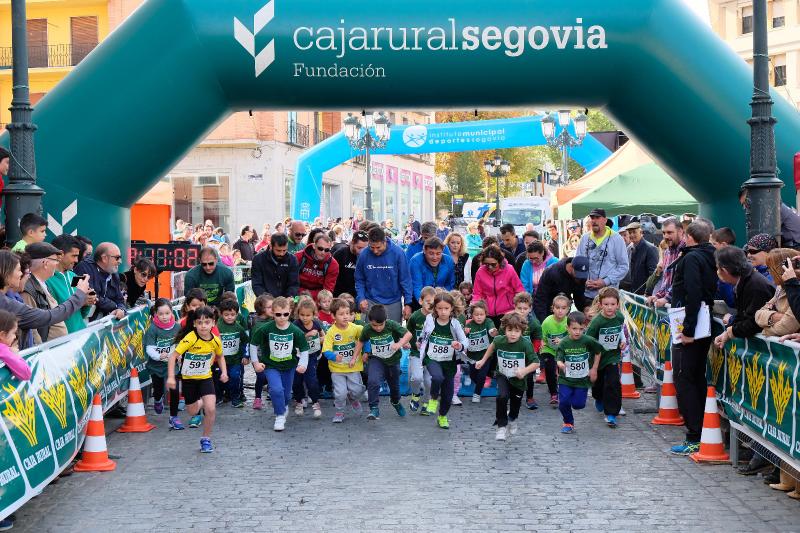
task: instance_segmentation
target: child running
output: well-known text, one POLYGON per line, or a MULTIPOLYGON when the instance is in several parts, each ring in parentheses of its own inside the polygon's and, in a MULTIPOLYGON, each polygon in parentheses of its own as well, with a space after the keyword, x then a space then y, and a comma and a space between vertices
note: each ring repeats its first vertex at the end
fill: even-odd
MULTIPOLYGON (((254 304, 255 316, 251 327, 249 336, 251 339, 256 329, 260 326, 273 320, 273 316, 272 307, 274 299, 270 294, 265 293, 257 297, 254 304)), ((267 383, 265 372, 256 372, 256 378, 254 386, 254 393, 255 395, 252 407, 255 411, 263 409, 263 399, 262 401, 263 390, 267 383)), ((248 350, 248 358, 243 361, 245 365, 249 364, 253 361, 257 361, 258 354, 254 354, 248 350)))
POLYGON ((471 317, 468 321, 464 330, 467 337, 467 353, 469 368, 469 379, 475 386, 472 398, 472 403, 480 403, 485 381, 491 365, 482 365, 479 369, 475 363, 482 359, 491 341, 490 337, 496 336, 498 332, 492 320, 488 318, 488 309, 485 301, 479 300, 471 304, 469 308, 471 317))
POLYGON ((434 288, 430 286, 421 288, 419 302, 421 308, 410 315, 406 325, 412 336, 410 343, 410 351, 408 363, 409 383, 410 394, 409 409, 413 412, 420 411, 420 414, 425 414, 425 409, 419 409, 429 397, 430 385, 430 376, 427 370, 423 368, 422 359, 420 355, 418 341, 423 331, 426 318, 432 311, 434 298, 436 293, 434 288), (419 391, 424 391, 421 397, 419 391))
MULTIPOLYGON (((466 300, 459 290, 455 290, 448 291, 455 303, 453 314, 458 319, 463 329, 465 326, 467 321, 467 317, 466 313, 468 309, 466 300)), ((464 372, 468 371, 469 365, 466 363, 456 365, 456 373, 454 379, 454 385, 452 401, 452 405, 456 406, 460 406, 463 404, 459 397, 459 393, 462 381, 462 367, 465 367, 464 372)))
POLYGON ((583 334, 584 329, 585 315, 580 312, 574 312, 569 314, 567 318, 568 336, 561 340, 556 351, 557 365, 560 371, 559 381, 559 407, 563 420, 562 433, 572 433, 574 429, 574 422, 573 409, 579 410, 585 407, 589 388, 597 376, 597 368, 603 348, 596 340, 583 334))
MULTIPOLYGON (((526 326, 523 336, 530 339, 537 354, 540 351, 542 339, 542 332, 541 325, 535 315, 531 312, 533 301, 531 294, 526 292, 522 292, 515 295, 513 301, 515 308, 515 312, 521 316, 526 324, 526 326)), ((538 409, 538 405, 533 395, 535 375, 530 373, 527 377, 526 388, 526 408, 533 410, 538 409)), ((501 334, 503 332, 501 326, 501 334)))
POLYGON ((308 365, 308 345, 306 337, 300 329, 290 322, 291 306, 288 298, 280 297, 274 300, 272 306, 274 321, 268 322, 256 328, 252 336, 250 350, 254 371, 265 372, 269 387, 269 392, 275 416, 273 430, 284 431, 288 406, 291 399, 295 373, 304 374, 308 365))
POLYGON ((322 348, 322 338, 324 334, 324 326, 317 317, 317 306, 311 298, 300 298, 295 311, 297 319, 293 323, 304 333, 308 346, 308 364, 306 370, 303 374, 297 373, 294 378, 293 395, 295 402, 295 415, 300 416, 304 415, 304 404, 307 392, 312 404, 313 416, 316 420, 322 416, 321 407, 319 403, 320 395, 320 389, 317 374, 318 359, 322 348))
POLYGON ((335 298, 331 304, 331 311, 334 317, 334 323, 328 330, 325 336, 322 351, 328 361, 333 387, 335 413, 332 423, 341 423, 345 420, 344 409, 349 398, 352 410, 357 414, 362 412, 362 407, 359 400, 366 390, 362 380, 361 373, 363 366, 362 357, 356 357, 356 344, 362 332, 362 326, 352 323, 353 315, 353 304, 343 298, 335 298))
POLYGON ((555 360, 556 352, 560 342, 567 334, 567 315, 572 304, 571 300, 563 294, 559 294, 553 299, 552 308, 553 313, 546 318, 542 324, 542 331, 543 343, 540 355, 541 365, 543 367, 550 396, 550 404, 555 408, 559 405, 558 394, 558 375, 555 360))
POLYGON ((498 394, 496 400, 496 418, 495 423, 498 427, 496 434, 496 440, 505 441, 509 435, 517 434, 518 428, 517 421, 526 384, 525 378, 539 367, 539 360, 529 339, 523 335, 528 323, 517 313, 507 313, 501 321, 501 325, 506 334, 496 337, 492 342, 481 359, 475 365, 479 370, 485 366, 489 357, 496 356, 498 361, 496 374, 498 394))
POLYGON ((371 307, 368 313, 368 324, 363 329, 356 347, 355 358, 359 357, 366 342, 369 347, 366 351, 371 354, 368 359, 368 399, 370 410, 367 420, 378 420, 380 416, 379 409, 380 388, 383 381, 387 381, 390 393, 390 401, 399 416, 405 416, 405 410, 400 401, 399 379, 401 374, 400 361, 402 354, 401 347, 410 341, 412 334, 395 321, 388 320, 385 307, 379 303, 371 307))
POLYGON ((462 326, 454 314, 455 302, 449 293, 443 292, 435 295, 432 314, 427 316, 419 342, 420 353, 424 355, 424 363, 431 376, 431 398, 422 414, 433 415, 438 413, 437 424, 441 429, 449 429, 449 421, 447 415, 451 405, 453 394, 453 380, 459 360, 465 358, 464 352, 467 342, 462 326))
POLYGON ((596 379, 592 387, 592 393, 597 411, 605 413, 607 425, 611 428, 617 428, 617 417, 620 413, 621 405, 621 387, 619 367, 621 350, 624 346, 624 339, 622 333, 625 318, 619 310, 619 291, 612 287, 605 287, 599 291, 598 296, 600 311, 592 320, 585 334, 597 340, 603 348, 596 379))
POLYGON ((241 325, 238 302, 229 298, 222 298, 219 305, 220 317, 217 323, 229 377, 229 381, 223 388, 231 402, 232 406, 236 408, 244 408, 244 401, 241 395, 241 384, 244 372, 243 361, 248 361, 247 353, 249 336, 246 329, 241 325))
POLYGON ((181 328, 176 337, 177 346, 170 354, 168 365, 168 376, 167 385, 171 390, 176 388, 175 370, 177 359, 182 356, 181 372, 187 412, 192 416, 188 427, 197 427, 203 423, 203 435, 200 441, 200 451, 204 453, 213 452, 213 446, 210 438, 215 420, 216 397, 212 375, 212 365, 216 359, 221 369, 220 381, 225 384, 228 380, 225 360, 222 354, 221 340, 211 332, 214 327, 215 310, 208 306, 202 306, 186 315, 186 326, 181 328), (205 423, 200 413, 201 406, 205 414, 205 423))
MULTIPOLYGON (((153 387, 154 408, 155 414, 162 414, 164 405, 165 383, 167 377, 167 361, 175 346, 175 339, 181 327, 177 323, 169 299, 159 298, 151 309, 151 324, 143 338, 143 344, 147 357, 147 367, 150 373, 153 387)), ((169 408, 170 412, 169 423, 171 429, 183 430, 184 426, 178 416, 179 393, 177 387, 169 390, 169 408)))

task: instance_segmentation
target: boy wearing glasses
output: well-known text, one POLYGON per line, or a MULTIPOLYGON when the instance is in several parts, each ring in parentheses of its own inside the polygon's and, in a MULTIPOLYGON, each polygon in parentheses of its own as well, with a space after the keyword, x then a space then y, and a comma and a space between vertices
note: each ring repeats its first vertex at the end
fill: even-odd
POLYGON ((339 273, 339 264, 331 255, 332 244, 330 238, 321 232, 315 236, 313 244, 309 244, 304 250, 295 254, 299 264, 299 280, 301 292, 308 292, 316 302, 317 295, 322 289, 333 292, 339 273))

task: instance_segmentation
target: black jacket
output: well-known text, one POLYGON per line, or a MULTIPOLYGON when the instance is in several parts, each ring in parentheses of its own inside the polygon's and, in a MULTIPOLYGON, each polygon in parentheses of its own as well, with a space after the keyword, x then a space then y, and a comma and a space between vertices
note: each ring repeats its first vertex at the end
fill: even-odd
POLYGON ((355 282, 354 276, 358 255, 352 253, 348 244, 333 253, 333 257, 339 265, 339 272, 333 292, 334 297, 337 297, 344 293, 347 293, 355 297, 356 293, 355 282))
POLYGON ((629 280, 629 288, 625 289, 637 294, 644 295, 646 282, 656 269, 659 259, 659 253, 657 248, 643 238, 634 246, 630 257, 629 280))
POLYGON ((685 247, 676 261, 674 271, 672 283, 672 307, 686 307, 686 316, 683 323, 683 334, 688 337, 694 337, 698 314, 703 301, 710 307, 713 307, 717 286, 716 262, 714 256, 714 248, 709 242, 697 245, 685 247))
POLYGON ((786 293, 790 308, 795 317, 799 317, 796 313, 800 312, 800 280, 795 279, 784 282, 783 287, 786 293))
POLYGON ((252 288, 257 298, 262 294, 267 293, 275 297, 284 296, 282 297, 297 296, 299 292, 299 266, 296 256, 287 252, 282 258, 276 258, 269 247, 257 254, 253 259, 251 270, 252 288))
POLYGON ((96 309, 93 315, 88 318, 89 322, 96 320, 109 314, 117 309, 127 310, 126 304, 120 284, 120 277, 117 273, 109 274, 101 270, 92 257, 88 257, 76 265, 73 270, 76 276, 82 276, 86 274, 90 276, 89 281, 91 288, 96 292, 97 298, 96 309))
MULTIPOLYGON (((753 269, 741 278, 735 288, 735 295, 736 313, 731 324, 733 335, 738 338, 747 338, 762 332, 762 327, 757 324, 755 318, 756 312, 764 306, 775 294, 775 287, 766 277, 753 269)), ((796 300, 800 305, 800 282, 796 282, 797 286, 796 300)), ((792 298, 785 284, 785 286, 791 307, 792 298)))
POLYGON ((247 261, 253 261, 255 254, 255 249, 253 244, 240 238, 233 244, 232 248, 240 251, 242 260, 247 261))
POLYGON ((567 272, 566 268, 568 259, 563 259, 544 270, 534 295, 533 306, 533 312, 541 323, 550 314, 553 300, 560 292, 572 299, 577 309, 582 311, 588 303, 584 295, 585 289, 585 281, 576 279, 567 272))

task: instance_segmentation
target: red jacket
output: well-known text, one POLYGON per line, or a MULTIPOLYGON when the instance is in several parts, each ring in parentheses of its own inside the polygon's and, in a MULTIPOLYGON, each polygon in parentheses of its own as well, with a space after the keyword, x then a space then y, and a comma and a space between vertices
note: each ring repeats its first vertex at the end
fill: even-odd
POLYGON ((501 267, 492 272, 485 265, 481 266, 475 276, 472 301, 482 300, 486 302, 489 316, 497 317, 515 309, 513 299, 516 293, 524 292, 524 288, 514 268, 504 260, 501 267))
POLYGON ((296 257, 300 266, 299 278, 300 288, 300 292, 308 291, 316 302, 318 291, 325 289, 332 292, 335 286, 339 271, 339 267, 338 262, 334 259, 330 253, 326 253, 325 259, 321 260, 314 259, 314 245, 310 244, 302 251, 295 253, 296 257))

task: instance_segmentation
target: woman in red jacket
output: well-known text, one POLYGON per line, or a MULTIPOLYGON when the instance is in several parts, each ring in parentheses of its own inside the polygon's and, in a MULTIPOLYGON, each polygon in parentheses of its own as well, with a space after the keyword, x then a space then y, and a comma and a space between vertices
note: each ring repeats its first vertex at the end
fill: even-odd
POLYGON ((300 293, 308 292, 315 301, 320 290, 324 289, 333 292, 339 273, 339 263, 331 256, 331 240, 326 234, 320 233, 314 239, 313 244, 309 244, 304 250, 296 253, 299 266, 299 275, 300 293))
POLYGON ((501 249, 496 245, 491 245, 483 251, 482 264, 475 276, 473 291, 473 301, 482 300, 486 302, 488 309, 488 313, 494 322, 498 324, 503 315, 515 309, 513 301, 515 294, 524 292, 524 288, 513 266, 509 265, 501 249))

